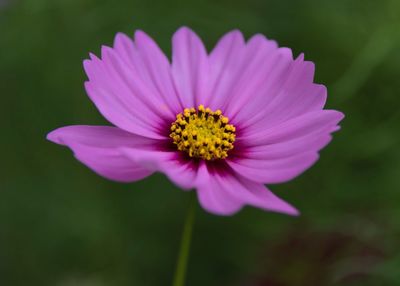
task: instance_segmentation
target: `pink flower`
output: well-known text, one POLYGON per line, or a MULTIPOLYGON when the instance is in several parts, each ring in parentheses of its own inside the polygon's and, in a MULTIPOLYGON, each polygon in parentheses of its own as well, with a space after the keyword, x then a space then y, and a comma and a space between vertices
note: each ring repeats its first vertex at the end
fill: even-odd
POLYGON ((298 211, 266 188, 264 184, 282 183, 293 179, 315 163, 318 158, 318 151, 331 141, 331 133, 339 129, 338 123, 344 115, 336 110, 323 110, 327 96, 326 87, 313 83, 314 64, 304 60, 303 54, 293 60, 291 49, 279 48, 276 42, 257 34, 246 42, 239 31, 232 31, 223 36, 209 55, 200 39, 191 29, 182 27, 174 35, 172 41, 172 64, 153 40, 142 31, 136 31, 134 41, 123 34, 117 34, 113 48, 102 46, 101 59, 91 53, 90 60, 84 60, 84 67, 89 79, 85 84, 88 95, 101 113, 113 126, 68 126, 54 130, 47 137, 50 141, 70 147, 77 159, 103 177, 116 181, 131 182, 145 178, 155 172, 162 172, 179 187, 186 190, 196 189, 199 202, 204 209, 214 214, 229 215, 236 213, 246 204, 265 210, 297 215, 298 211))

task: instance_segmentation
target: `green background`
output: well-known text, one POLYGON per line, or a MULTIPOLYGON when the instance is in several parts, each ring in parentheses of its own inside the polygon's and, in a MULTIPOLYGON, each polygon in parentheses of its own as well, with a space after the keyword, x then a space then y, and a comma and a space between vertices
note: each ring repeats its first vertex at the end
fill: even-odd
POLYGON ((114 36, 119 30, 132 36, 134 29, 142 29, 154 37, 166 53, 170 54, 170 39, 174 31, 182 25, 189 25, 203 38, 209 50, 226 31, 238 28, 248 37, 256 33, 262 33, 293 49, 295 56, 304 51, 307 59, 316 62, 316 81, 328 85, 329 97, 327 107, 344 111, 346 117, 330 145, 322 151, 320 161, 303 175, 288 183, 270 187, 299 208, 303 216, 295 218, 248 208, 231 217, 218 217, 206 213, 198 207, 187 285, 309 286, 338 285, 400 285, 400 52, 400 1, 288 1, 259 1, 253 0, 192 1, 0 0, 1 187, 0 192, 0 286, 34 285, 79 286, 171 285, 183 222, 190 196, 176 188, 162 175, 158 174, 137 183, 123 184, 108 181, 96 175, 74 159, 70 151, 44 140, 46 133, 57 127, 74 124, 106 124, 86 95, 82 86, 86 78, 81 64, 90 51, 99 54, 101 45, 111 45, 114 36))

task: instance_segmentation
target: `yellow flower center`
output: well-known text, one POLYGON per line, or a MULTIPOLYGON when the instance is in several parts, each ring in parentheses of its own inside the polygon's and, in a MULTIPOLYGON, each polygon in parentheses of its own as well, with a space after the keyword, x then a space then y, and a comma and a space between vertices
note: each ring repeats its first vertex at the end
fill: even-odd
POLYGON ((235 135, 236 128, 230 124, 228 124, 229 120, 227 117, 223 116, 221 110, 212 111, 210 108, 205 108, 201 104, 197 109, 193 108, 185 108, 183 112, 178 114, 175 121, 171 124, 171 131, 170 136, 177 147, 178 150, 186 152, 190 157, 199 158, 206 160, 224 159, 228 156, 228 152, 234 147, 235 135))

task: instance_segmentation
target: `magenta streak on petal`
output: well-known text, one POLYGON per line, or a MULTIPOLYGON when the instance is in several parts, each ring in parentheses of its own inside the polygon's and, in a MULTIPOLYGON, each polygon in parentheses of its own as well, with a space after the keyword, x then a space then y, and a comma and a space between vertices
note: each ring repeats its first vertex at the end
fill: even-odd
POLYGON ((339 121, 343 118, 343 114, 339 112, 330 110, 323 110, 303 115, 271 128, 248 134, 244 133, 237 140, 236 144, 240 146, 240 151, 235 153, 227 162, 237 173, 242 175, 249 179, 262 183, 281 183, 292 179, 299 175, 315 163, 318 158, 317 152, 330 141, 330 133, 334 131, 339 121))
POLYGON ((230 195, 227 195, 223 185, 221 185, 214 175, 210 175, 209 171, 205 162, 204 161, 200 164, 196 182, 197 188, 197 195, 201 206, 208 211, 214 214, 223 215, 231 215, 239 211, 246 203, 241 200, 236 199, 230 195))
POLYGON ((144 166, 149 170, 161 172, 167 175, 167 177, 177 185, 185 190, 189 190, 194 188, 194 183, 197 173, 197 164, 193 161, 186 161, 181 159, 181 154, 176 152, 156 151, 145 151, 129 149, 125 148, 121 148, 121 152, 131 159, 135 164, 138 164, 144 166))

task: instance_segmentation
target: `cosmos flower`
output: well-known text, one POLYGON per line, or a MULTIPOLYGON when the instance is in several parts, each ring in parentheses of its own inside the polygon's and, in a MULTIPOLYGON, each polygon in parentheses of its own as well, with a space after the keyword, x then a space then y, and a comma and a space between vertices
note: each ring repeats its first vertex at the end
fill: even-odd
POLYGON ((142 31, 137 31, 132 39, 123 34, 117 34, 112 48, 103 45, 100 58, 90 53, 90 59, 84 61, 84 68, 89 79, 85 84, 87 93, 100 112, 113 126, 93 126, 83 125, 62 127, 49 133, 47 138, 51 141, 69 147, 77 159, 103 177, 120 182, 133 182, 144 178, 155 172, 164 173, 171 181, 184 190, 196 190, 200 205, 209 212, 221 215, 232 215, 247 204, 265 210, 297 215, 297 210, 271 192, 265 185, 286 182, 296 177, 316 162, 318 158, 318 151, 331 141, 331 133, 339 129, 338 123, 343 117, 342 113, 332 110, 324 110, 327 94, 325 86, 313 83, 314 63, 305 60, 302 54, 294 60, 290 49, 278 47, 277 43, 259 34, 253 36, 246 43, 241 32, 235 30, 223 36, 209 54, 199 37, 188 28, 182 27, 172 37, 172 62, 167 58, 153 40, 142 31))

